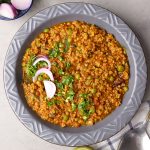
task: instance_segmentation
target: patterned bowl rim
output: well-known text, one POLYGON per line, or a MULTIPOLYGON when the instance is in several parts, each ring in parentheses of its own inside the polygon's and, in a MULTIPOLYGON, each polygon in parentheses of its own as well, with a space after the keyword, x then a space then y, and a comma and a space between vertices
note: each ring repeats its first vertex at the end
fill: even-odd
POLYGON ((70 2, 66 3, 62 3, 51 6, 40 11, 35 15, 28 19, 16 33, 11 42, 8 49, 7 53, 5 57, 5 61, 3 70, 4 86, 6 95, 10 105, 15 114, 23 124, 26 127, 32 132, 41 138, 49 142, 60 145, 71 146, 77 146, 88 145, 100 142, 105 140, 111 137, 117 133, 132 119, 139 107, 145 91, 147 78, 147 69, 143 52, 140 44, 134 33, 132 31, 124 21, 123 21, 116 15, 108 10, 94 4, 85 3, 77 2, 70 2), (19 94, 18 81, 16 77, 17 71, 16 73, 17 62, 19 54, 22 50, 20 50, 25 41, 33 31, 41 25, 42 26, 46 20, 50 21, 54 19, 63 16, 68 16, 68 20, 67 21, 71 20, 73 15, 80 16, 82 17, 80 19, 88 22, 91 18, 91 24, 94 18, 94 21, 98 21, 98 26, 101 21, 100 27, 101 26, 107 30, 105 31, 117 30, 117 33, 112 33, 121 40, 127 48, 127 53, 131 69, 131 78, 129 82, 129 87, 133 88, 131 91, 129 88, 129 92, 125 95, 122 103, 123 107, 121 106, 97 125, 97 124, 90 127, 80 127, 80 129, 61 129, 58 127, 48 126, 44 123, 38 118, 38 119, 27 109, 23 103, 19 94), (134 82, 131 80, 135 80, 134 82), (108 27, 111 26, 111 28, 108 27))

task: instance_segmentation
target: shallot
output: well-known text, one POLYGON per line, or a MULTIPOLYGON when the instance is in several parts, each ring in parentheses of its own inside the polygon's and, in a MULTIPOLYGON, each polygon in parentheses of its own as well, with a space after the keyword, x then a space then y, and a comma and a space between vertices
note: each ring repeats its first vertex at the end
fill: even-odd
POLYGON ((40 57, 38 58, 34 61, 33 66, 35 66, 38 62, 43 61, 47 63, 48 65, 48 69, 51 69, 51 64, 49 60, 47 59, 49 58, 44 57, 40 57))
POLYGON ((1 5, 0 3, 0 15, 7 18, 12 19, 14 19, 17 15, 18 13, 16 9, 10 4, 6 3, 2 3, 1 5))
POLYGON ((31 6, 32 2, 32 0, 11 0, 12 5, 17 9, 19 10, 23 10, 27 9, 31 6))
POLYGON ((50 98, 51 98, 55 95, 56 89, 56 87, 54 83, 50 81, 46 80, 42 81, 44 82, 44 85, 47 97, 50 98))
POLYGON ((54 78, 53 75, 51 71, 45 68, 42 68, 38 70, 33 78, 33 82, 35 82, 36 81, 38 76, 43 73, 47 74, 52 82, 53 80, 54 82, 54 78))

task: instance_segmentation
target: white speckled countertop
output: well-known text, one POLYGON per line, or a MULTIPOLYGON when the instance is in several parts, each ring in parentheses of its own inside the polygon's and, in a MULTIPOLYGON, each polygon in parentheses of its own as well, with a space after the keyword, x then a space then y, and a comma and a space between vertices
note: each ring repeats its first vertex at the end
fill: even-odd
MULTIPOLYGON (((1 96, 0 97, 0 149, 3 150, 73 150, 69 147, 64 147, 52 144, 45 141, 36 136, 23 126, 14 114, 9 105, 5 94, 3 82, 3 67, 5 55, 10 42, 14 35, 17 31, 28 19, 39 11, 47 7, 58 3, 69 2, 75 2, 72 0, 69 1, 65 0, 35 0, 33 6, 29 12, 24 16, 17 20, 13 21, 0 21, 0 71, 0 87, 1 85, 0 92, 1 96)), ((119 0, 82 0, 84 2, 96 4, 108 9, 116 14, 122 18, 132 29, 136 33, 138 38, 142 45, 145 55, 147 63, 148 71, 148 82, 150 81, 150 73, 149 69, 150 61, 150 20, 150 0, 125 0, 127 1, 119 0)), ((148 84, 145 95, 144 100, 150 99, 150 84, 148 84)), ((76 2, 81 2, 81 0, 77 0, 76 2)))

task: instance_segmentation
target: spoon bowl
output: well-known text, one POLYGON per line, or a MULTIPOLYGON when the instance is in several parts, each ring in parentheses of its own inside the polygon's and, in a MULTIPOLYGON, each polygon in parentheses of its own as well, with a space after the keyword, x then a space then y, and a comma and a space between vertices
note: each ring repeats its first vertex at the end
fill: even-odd
POLYGON ((150 150, 150 142, 149 133, 147 131, 147 127, 149 123, 150 125, 150 113, 149 111, 147 118, 147 120, 140 126, 131 130, 126 134, 125 135, 122 139, 119 145, 118 150, 150 150))

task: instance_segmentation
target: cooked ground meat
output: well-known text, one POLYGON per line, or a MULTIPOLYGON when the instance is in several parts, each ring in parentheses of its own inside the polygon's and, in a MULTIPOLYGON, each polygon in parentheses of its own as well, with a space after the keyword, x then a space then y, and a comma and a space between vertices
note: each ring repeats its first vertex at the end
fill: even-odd
POLYGON ((25 95, 28 105, 43 119, 51 123, 59 125, 63 127, 67 126, 72 127, 79 127, 83 125, 91 125, 103 119, 117 108, 121 104, 124 94, 128 91, 129 71, 129 66, 126 51, 115 38, 112 34, 107 33, 104 29, 88 23, 80 21, 74 21, 68 22, 61 23, 49 28, 47 28, 35 38, 25 53, 22 61, 23 75, 23 82, 22 80, 25 95), (47 67, 47 62, 39 62, 36 66, 32 66, 37 56, 42 56, 47 56, 51 64, 51 70, 54 76, 55 81, 54 82, 57 88, 54 98, 47 98, 43 82, 43 80, 49 80, 49 77, 45 74, 40 74, 34 83, 32 79, 38 69, 43 67, 47 67))

